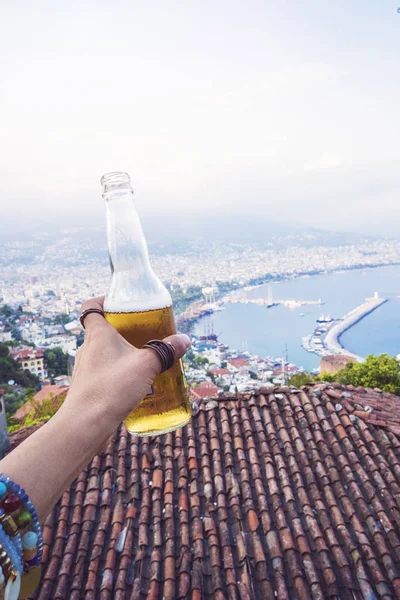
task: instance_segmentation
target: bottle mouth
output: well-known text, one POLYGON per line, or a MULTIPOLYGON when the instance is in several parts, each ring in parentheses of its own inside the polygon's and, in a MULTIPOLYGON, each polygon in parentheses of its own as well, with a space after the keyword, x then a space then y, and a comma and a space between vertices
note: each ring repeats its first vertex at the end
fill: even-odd
POLYGON ((115 171, 104 174, 101 178, 100 182, 103 187, 103 196, 111 192, 115 192, 127 190, 131 191, 133 194, 130 177, 128 173, 121 171, 115 171))
POLYGON ((130 181, 130 178, 128 173, 121 171, 114 171, 104 174, 101 178, 100 182, 102 185, 111 184, 109 183, 116 184, 129 181, 130 181))

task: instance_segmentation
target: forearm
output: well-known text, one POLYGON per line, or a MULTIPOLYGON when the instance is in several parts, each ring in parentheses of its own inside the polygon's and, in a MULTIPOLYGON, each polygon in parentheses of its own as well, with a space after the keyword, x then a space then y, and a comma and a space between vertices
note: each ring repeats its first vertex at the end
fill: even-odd
POLYGON ((101 413, 95 414, 92 406, 90 411, 84 409, 84 402, 80 411, 76 410, 77 402, 70 406, 68 400, 53 418, 8 455, 0 463, 0 472, 8 476, 26 490, 37 511, 39 519, 42 523, 53 506, 65 490, 105 443, 116 427, 107 416, 101 413))

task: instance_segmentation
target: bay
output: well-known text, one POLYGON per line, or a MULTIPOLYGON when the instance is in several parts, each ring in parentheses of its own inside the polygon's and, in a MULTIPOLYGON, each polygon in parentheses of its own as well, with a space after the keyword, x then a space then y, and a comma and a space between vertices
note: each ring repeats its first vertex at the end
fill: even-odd
MULTIPOLYGON (((378 291, 381 297, 387 298, 388 302, 362 320, 342 335, 341 342, 346 349, 359 355, 377 354, 385 352, 391 355, 400 354, 400 266, 394 266, 363 270, 354 270, 294 279, 271 283, 273 299, 286 300, 323 300, 324 306, 304 306, 292 309, 281 306, 269 308, 252 304, 224 304, 224 310, 202 318, 195 325, 193 330, 195 334, 202 335, 212 331, 219 335, 219 340, 233 349, 240 351, 246 349, 251 353, 261 356, 283 357, 286 348, 289 361, 308 370, 318 367, 320 359, 317 355, 306 352, 301 346, 302 338, 312 333, 316 325, 316 320, 323 313, 338 318, 343 316, 378 291)), ((263 285, 245 292, 249 298, 268 298, 268 285, 263 285)))

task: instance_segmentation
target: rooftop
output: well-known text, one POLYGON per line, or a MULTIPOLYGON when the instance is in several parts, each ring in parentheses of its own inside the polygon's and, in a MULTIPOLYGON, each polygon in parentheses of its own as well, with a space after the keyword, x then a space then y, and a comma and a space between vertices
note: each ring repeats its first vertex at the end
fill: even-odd
POLYGON ((31 348, 32 349, 27 349, 19 350, 15 351, 11 350, 11 354, 14 359, 18 361, 29 360, 43 358, 44 354, 42 350, 31 348))
POLYGON ((41 600, 209 599, 250 600, 367 600, 400 598, 400 398, 375 390, 354 389, 337 385, 319 384, 300 389, 278 388, 258 391, 254 396, 222 397, 201 405, 197 415, 186 428, 164 436, 140 439, 129 436, 122 425, 103 455, 95 457, 51 512, 44 528, 44 566, 41 586, 35 596, 41 600))
POLYGON ((250 363, 247 359, 239 358, 232 358, 228 360, 228 363, 237 368, 250 365, 250 363))
MULTIPOLYGON (((38 403, 41 404, 45 401, 50 399, 53 401, 53 405, 57 408, 61 405, 63 399, 68 391, 69 386, 61 385, 47 385, 40 390, 34 395, 33 399, 34 403, 38 403)), ((23 419, 25 417, 29 414, 33 407, 32 403, 28 401, 19 408, 14 415, 17 420, 23 419)))
POLYGON ((222 390, 218 386, 211 382, 203 381, 198 386, 190 388, 190 394, 192 398, 199 399, 205 399, 210 398, 218 394, 222 390))

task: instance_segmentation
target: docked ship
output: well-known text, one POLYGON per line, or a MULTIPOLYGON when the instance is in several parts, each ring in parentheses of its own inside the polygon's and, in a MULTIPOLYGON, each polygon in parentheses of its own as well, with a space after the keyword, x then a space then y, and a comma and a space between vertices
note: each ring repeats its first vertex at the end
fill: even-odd
POLYGON ((328 314, 326 317, 323 313, 316 321, 318 323, 331 323, 335 320, 328 314))

